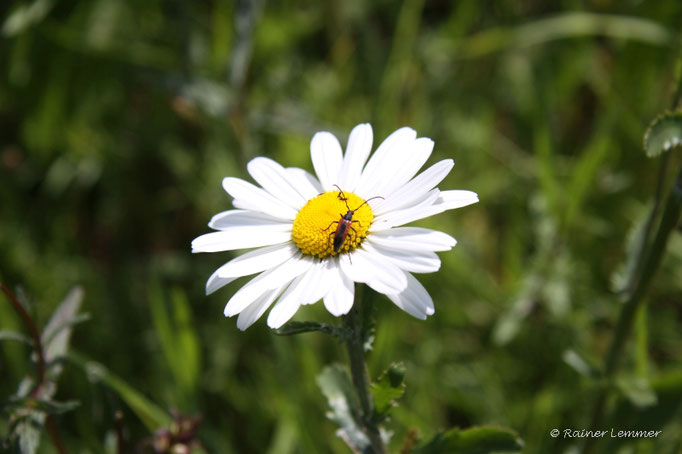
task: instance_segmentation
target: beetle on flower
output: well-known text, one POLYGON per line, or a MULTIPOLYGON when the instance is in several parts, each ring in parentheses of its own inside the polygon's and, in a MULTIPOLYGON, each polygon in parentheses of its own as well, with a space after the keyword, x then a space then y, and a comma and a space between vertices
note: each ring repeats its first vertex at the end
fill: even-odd
POLYGON ((417 138, 417 132, 407 127, 396 130, 381 144, 370 158, 373 136, 370 124, 361 124, 352 129, 344 155, 338 140, 330 132, 318 132, 311 141, 311 157, 317 178, 303 169, 283 167, 271 159, 258 157, 248 163, 247 170, 261 188, 238 178, 225 177, 223 187, 233 199, 235 209, 216 214, 208 225, 218 231, 200 236, 192 241, 192 252, 211 252, 256 248, 231 260, 214 272, 205 285, 208 295, 240 277, 258 274, 234 294, 225 307, 225 316, 239 315, 237 325, 242 331, 254 323, 274 303, 266 321, 271 328, 279 328, 293 316, 300 306, 323 300, 328 311, 336 317, 348 313, 354 302, 354 283, 365 283, 374 290, 385 295, 400 308, 417 318, 424 319, 435 312, 431 296, 411 273, 433 273, 441 267, 436 252, 450 250, 457 241, 443 232, 404 225, 450 209, 462 207, 479 201, 475 192, 460 190, 439 191, 436 187, 455 165, 451 159, 442 160, 416 175, 433 151, 434 142, 428 138, 417 138), (351 210, 344 232, 353 231, 332 243, 329 228, 343 221, 351 210))

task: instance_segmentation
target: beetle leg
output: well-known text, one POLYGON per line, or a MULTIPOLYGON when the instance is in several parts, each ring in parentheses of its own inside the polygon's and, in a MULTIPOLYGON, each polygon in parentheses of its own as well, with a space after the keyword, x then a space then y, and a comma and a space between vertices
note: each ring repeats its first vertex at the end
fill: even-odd
POLYGON ((325 231, 329 230, 329 229, 332 225, 336 223, 337 225, 339 221, 332 221, 327 228, 323 229, 320 230, 325 231))
MULTIPOLYGON (((355 239, 352 239, 352 242, 355 243, 357 242, 357 232, 355 228, 350 225, 349 226, 349 227, 355 235, 355 239)), ((351 232, 349 230, 348 234, 349 236, 351 232)))

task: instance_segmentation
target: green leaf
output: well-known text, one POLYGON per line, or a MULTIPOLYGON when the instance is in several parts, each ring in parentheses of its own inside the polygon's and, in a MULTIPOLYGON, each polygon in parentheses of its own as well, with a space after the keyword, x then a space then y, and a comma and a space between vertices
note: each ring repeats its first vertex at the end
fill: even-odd
POLYGON ((196 390, 200 374, 201 364, 201 353, 198 338, 191 315, 191 309, 185 293, 181 290, 176 288, 172 289, 170 297, 170 308, 168 307, 166 295, 158 284, 150 287, 149 300, 152 318, 155 330, 161 346, 164 356, 183 398, 189 398, 196 390))
POLYGON ((51 338, 48 339, 44 339, 43 343, 48 344, 52 342, 57 335, 66 329, 70 329, 76 325, 91 320, 90 314, 84 313, 75 315, 71 320, 66 321, 53 332, 51 332, 51 338))
POLYGON ((640 377, 619 377, 616 381, 616 386, 623 394, 634 406, 642 408, 651 406, 657 404, 657 397, 655 393, 652 389, 648 380, 640 377))
MULTIPOLYGON (((634 403, 631 395, 621 396, 610 414, 604 427, 612 427, 620 430, 651 431, 664 430, 667 424, 674 424, 679 418, 679 412, 682 407, 682 369, 677 369, 650 380, 650 389, 658 399, 653 405, 643 406, 634 403)), ((598 452, 616 452, 619 445, 628 441, 626 437, 610 438, 608 446, 603 446, 604 449, 598 452)))
POLYGON ((397 405, 397 400, 403 396, 406 387, 404 382, 405 366, 401 363, 392 363, 389 367, 370 388, 373 397, 375 416, 379 422, 386 418, 390 409, 397 405))
POLYGON ((84 369, 91 381, 101 381, 119 394, 119 395, 140 419, 151 432, 161 427, 169 427, 172 421, 170 415, 159 407, 146 397, 123 380, 111 372, 103 365, 94 361, 90 361, 72 352, 69 356, 69 359, 79 366, 84 369))
POLYGON ((201 349, 199 345, 199 338, 196 332, 192 318, 192 313, 187 296, 181 289, 172 288, 169 299, 158 282, 157 282, 149 288, 149 305, 156 335, 160 343, 164 358, 176 383, 180 401, 186 403, 192 400, 198 386, 201 367, 201 349))
POLYGON ((31 26, 42 21, 50 11, 54 5, 54 0, 36 0, 29 4, 23 4, 17 7, 12 11, 3 24, 2 29, 2 34, 7 37, 12 37, 22 32, 31 26))
POLYGON ((581 375, 585 377, 594 379, 598 378, 602 375, 600 370, 592 364, 587 361, 579 354, 573 350, 570 349, 565 351, 562 356, 563 361, 570 366, 581 375))
POLYGON ((198 335, 195 328, 190 305, 186 293, 178 287, 171 290, 171 300, 173 311, 173 319, 175 331, 175 350, 174 355, 176 359, 175 364, 176 370, 175 374, 180 384, 184 386, 186 393, 193 393, 197 390, 201 369, 201 349, 198 335))
POLYGON ((33 454, 37 452, 40 441, 40 434, 41 424, 37 421, 30 417, 28 418, 22 418, 22 420, 17 422, 16 426, 14 426, 13 434, 13 438, 18 438, 18 442, 19 452, 22 454, 33 454))
POLYGON ((506 428, 491 426, 481 426, 464 430, 456 429, 451 429, 446 432, 437 434, 433 439, 423 446, 414 451, 415 454, 485 454, 502 451, 507 452, 519 452, 523 447, 523 442, 518 436, 516 432, 506 428))
POLYGON ((647 227, 649 216, 649 210, 641 209, 637 214, 633 224, 628 233, 625 242, 625 260, 614 272, 611 278, 613 285, 615 291, 621 294, 629 294, 632 292, 637 280, 637 275, 638 268, 641 264, 641 252, 645 248, 649 238, 647 227))
POLYGON ((74 400, 62 402, 55 401, 47 399, 37 399, 31 396, 25 397, 19 397, 11 396, 3 405, 3 410, 9 412, 17 412, 30 413, 36 411, 49 414, 61 414, 72 410, 76 408, 80 405, 80 402, 74 400))
POLYGON ((0 341, 7 340, 12 340, 22 342, 30 346, 33 346, 33 342, 31 338, 23 334, 12 331, 6 330, 0 330, 0 341))
POLYGON ((336 434, 341 438, 356 452, 362 452, 370 447, 370 443, 354 416, 360 413, 355 400, 353 387, 350 377, 344 368, 340 365, 336 364, 324 368, 317 378, 318 385, 327 399, 330 407, 327 417, 336 423, 340 427, 336 434))
POLYGON ((298 322, 295 321, 287 323, 278 329, 274 330, 275 334, 285 336, 294 335, 308 332, 319 331, 333 336, 343 340, 347 339, 350 335, 350 333, 347 329, 323 323, 313 322, 312 321, 298 322))
POLYGON ((56 415, 65 413, 73 410, 80 406, 80 402, 76 400, 72 400, 61 402, 50 400, 45 400, 41 399, 36 401, 35 408, 39 410, 43 411, 48 414, 56 415))
POLYGON ((656 118, 648 128, 645 134, 643 143, 645 151, 648 157, 655 157, 674 148, 676 148, 682 145, 682 112, 677 111, 675 112, 667 112, 656 118))
MULTIPOLYGON (((53 313, 41 335, 41 341, 43 345, 46 362, 51 362, 66 355, 68 349, 68 345, 73 326, 82 320, 77 314, 83 299, 83 290, 79 287, 74 287, 71 290, 53 313)), ((56 374, 58 374, 60 368, 57 368, 56 374)))

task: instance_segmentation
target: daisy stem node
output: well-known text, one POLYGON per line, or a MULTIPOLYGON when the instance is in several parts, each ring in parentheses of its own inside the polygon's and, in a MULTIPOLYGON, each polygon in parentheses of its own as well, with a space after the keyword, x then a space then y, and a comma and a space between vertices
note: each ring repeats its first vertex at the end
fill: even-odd
MULTIPOLYGON (((371 321, 368 316, 371 312, 370 308, 363 308, 361 299, 359 294, 351 310, 344 318, 344 325, 351 331, 350 338, 346 340, 346 347, 349 357, 352 382, 360 405, 361 414, 357 418, 369 440, 374 454, 385 454, 386 450, 377 425, 373 420, 374 408, 368 371, 365 359, 365 353, 366 337, 371 325, 371 321)), ((365 304, 372 304, 368 300, 365 304)))

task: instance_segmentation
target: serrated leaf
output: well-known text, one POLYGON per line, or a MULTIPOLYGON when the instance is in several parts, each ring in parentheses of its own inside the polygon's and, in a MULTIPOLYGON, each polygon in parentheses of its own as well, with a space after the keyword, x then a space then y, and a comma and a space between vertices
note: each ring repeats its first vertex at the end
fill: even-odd
POLYGON ((648 157, 655 157, 674 148, 679 147, 682 143, 682 112, 678 111, 674 112, 667 112, 656 118, 648 128, 644 136, 644 149, 648 157))
POLYGON ((404 374, 405 376, 405 366, 401 363, 392 363, 389 367, 379 378, 377 381, 370 386, 373 398, 375 415, 378 421, 383 420, 387 415, 390 409, 397 405, 397 400, 402 397, 405 391, 404 374))
POLYGON ((332 365, 324 368, 317 378, 318 385, 327 399, 330 407, 327 417, 334 422, 340 427, 335 434, 341 438, 356 452, 362 452, 370 447, 370 442, 353 415, 360 414, 355 402, 354 392, 350 377, 343 367, 339 365, 332 365))
POLYGON ((284 336, 293 335, 309 332, 320 331, 338 338, 341 340, 347 339, 350 334, 348 330, 340 327, 333 326, 328 324, 309 321, 299 322, 294 321, 287 323, 278 329, 274 330, 275 334, 284 336))
POLYGON ((516 433, 510 429, 500 427, 488 426, 481 426, 464 430, 456 429, 451 429, 446 432, 437 434, 431 441, 414 451, 415 454, 485 454, 502 451, 507 452, 519 452, 523 447, 523 443, 516 433))
POLYGON ((7 340, 19 341, 28 345, 33 346, 33 342, 31 338, 23 334, 12 331, 6 330, 0 330, 0 341, 7 340))

